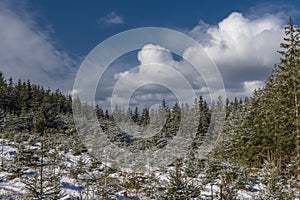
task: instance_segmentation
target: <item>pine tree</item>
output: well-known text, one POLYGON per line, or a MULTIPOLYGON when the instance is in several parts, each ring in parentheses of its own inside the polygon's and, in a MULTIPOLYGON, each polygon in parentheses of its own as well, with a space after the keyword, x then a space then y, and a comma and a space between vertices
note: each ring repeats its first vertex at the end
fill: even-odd
POLYGON ((215 191, 213 190, 213 186, 216 185, 216 179, 220 176, 221 166, 218 160, 214 159, 208 159, 208 161, 206 163, 205 169, 205 173, 204 184, 209 184, 210 186, 210 193, 211 191, 210 198, 213 200, 215 196, 215 191))
POLYGON ((47 138, 45 137, 46 133, 41 136, 40 141, 41 145, 39 150, 38 148, 35 153, 37 154, 39 159, 32 163, 35 168, 34 175, 31 177, 23 177, 22 181, 25 185, 25 187, 32 196, 40 200, 45 199, 59 199, 65 196, 61 188, 60 178, 61 176, 61 172, 59 168, 57 157, 57 151, 50 151, 49 147, 53 145, 48 144, 50 140, 46 140, 47 138))
POLYGON ((289 24, 285 28, 285 33, 286 37, 284 39, 285 43, 280 43, 283 50, 278 52, 282 55, 279 65, 275 68, 276 72, 275 77, 275 88, 277 85, 278 91, 277 90, 279 105, 281 105, 281 112, 284 111, 283 115, 286 126, 283 127, 280 131, 283 137, 282 138, 284 143, 290 146, 283 145, 282 153, 291 155, 294 150, 295 145, 299 155, 299 109, 300 87, 300 56, 300 49, 299 30, 298 26, 294 25, 292 18, 290 18, 289 24))
POLYGON ((6 81, 2 72, 0 70, 0 109, 5 110, 3 111, 7 111, 7 105, 8 101, 7 94, 7 85, 6 81))
POLYGON ((111 119, 110 118, 110 116, 108 110, 106 108, 105 112, 105 116, 103 117, 107 120, 111 119))
MULTIPOLYGON (((43 104, 40 109, 38 117, 36 120, 36 131, 38 135, 39 133, 40 148, 35 152, 39 158, 38 162, 34 163, 36 169, 33 177, 24 177, 23 182, 26 186, 26 188, 35 198, 40 199, 58 199, 64 196, 61 189, 60 178, 60 174, 55 171, 58 166, 56 160, 57 152, 51 153, 52 144, 56 149, 57 145, 53 143, 56 141, 52 135, 55 129, 58 128, 62 129, 61 124, 60 118, 57 110, 57 106, 51 102, 51 98, 48 91, 43 100, 43 104)), ((58 138, 58 134, 54 137, 58 138)))
POLYGON ((263 200, 264 199, 295 199, 290 196, 291 194, 288 193, 289 189, 286 188, 287 184, 281 172, 280 167, 273 162, 271 161, 265 161, 265 162, 261 171, 262 181, 265 186, 260 193, 260 197, 259 198, 263 200))
POLYGON ((165 138, 170 138, 172 136, 171 129, 171 111, 165 99, 163 99, 162 102, 162 104, 160 108, 159 109, 159 114, 161 117, 162 115, 164 119, 163 122, 164 120, 164 125, 162 129, 162 133, 163 133, 165 138))
POLYGON ((5 114, 4 110, 0 109, 0 131, 1 137, 0 135, 1 143, 1 168, 3 171, 4 165, 4 137, 3 130, 5 126, 5 114))
POLYGON ((223 129, 223 125, 225 120, 225 106, 223 105, 223 101, 221 96, 219 96, 216 104, 213 100, 213 102, 211 106, 211 111, 210 126, 202 144, 198 150, 198 155, 203 157, 214 151, 216 146, 219 142, 219 138, 222 133, 223 129))
POLYGON ((147 108, 143 108, 141 119, 141 125, 143 126, 147 126, 150 122, 150 118, 149 109, 147 108))
POLYGON ((99 120, 100 120, 104 118, 104 114, 102 109, 103 108, 99 107, 98 103, 95 108, 96 112, 96 115, 99 120))
POLYGON ((176 102, 172 109, 171 114, 171 118, 170 120, 172 124, 171 125, 171 129, 172 135, 176 135, 179 130, 181 122, 181 109, 177 102, 176 102))
POLYGON ((251 101, 250 107, 250 112, 248 112, 244 122, 241 126, 242 133, 239 139, 241 147, 246 147, 240 150, 242 159, 247 163, 256 166, 260 166, 267 160, 279 162, 281 167, 285 168, 289 163, 293 159, 299 154, 299 120, 300 76, 299 68, 300 64, 299 53, 299 30, 298 26, 294 25, 293 20, 290 18, 289 24, 285 28, 285 42, 281 44, 282 51, 278 51, 282 56, 279 64, 275 66, 273 71, 266 81, 265 87, 255 92, 251 101))
MULTIPOLYGON (((296 139, 296 152, 298 159, 300 156, 300 118, 299 114, 300 110, 299 111, 300 105, 300 31, 299 27, 295 24, 290 16, 289 24, 285 28, 285 33, 286 37, 284 39, 285 43, 281 43, 281 47, 285 50, 279 52, 282 56, 280 63, 278 67, 278 80, 285 80, 282 84, 283 86, 284 82, 287 86, 283 88, 286 89, 286 93, 290 97, 289 99, 289 113, 293 116, 290 122, 293 128, 291 133, 296 136, 292 139, 296 139)), ((300 174, 298 174, 298 178, 300 179, 300 174)))
POLYGON ((238 158, 239 151, 240 147, 240 145, 238 137, 239 137, 241 133, 240 126, 244 121, 245 111, 246 107, 244 104, 244 106, 239 103, 237 103, 237 99, 235 98, 234 102, 232 102, 229 106, 229 102, 226 102, 226 111, 227 115, 226 119, 226 123, 224 124, 223 131, 221 135, 221 145, 219 150, 220 152, 219 154, 225 159, 230 159, 234 161, 238 158))
POLYGON ((203 142, 205 136, 207 135, 210 124, 210 120, 211 116, 210 115, 209 108, 206 102, 203 98, 202 96, 199 97, 198 106, 199 120, 197 133, 196 135, 199 145, 203 142))
POLYGON ((179 200, 194 199, 198 199, 200 196, 201 183, 194 181, 183 174, 181 170, 182 166, 181 167, 182 163, 180 163, 178 159, 175 163, 175 169, 168 172, 168 180, 166 183, 164 182, 161 183, 166 186, 166 191, 163 192, 158 199, 166 200, 170 199, 179 200))
POLYGON ((134 123, 139 124, 140 120, 139 111, 137 105, 134 110, 134 112, 132 118, 133 122, 136 122, 134 123))

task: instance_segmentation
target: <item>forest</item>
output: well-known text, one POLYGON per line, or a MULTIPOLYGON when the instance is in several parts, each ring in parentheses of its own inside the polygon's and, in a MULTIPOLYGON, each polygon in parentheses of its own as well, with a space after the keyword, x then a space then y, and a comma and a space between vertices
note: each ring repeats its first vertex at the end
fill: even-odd
POLYGON ((201 96, 191 105, 175 103, 171 106, 164 98, 158 110, 137 107, 125 109, 116 107, 112 113, 98 105, 92 107, 81 102, 70 95, 66 95, 59 90, 53 91, 27 81, 20 80, 16 82, 11 78, 6 79, 5 74, 0 73, 0 184, 0 199, 208 199, 300 199, 300 30, 291 18, 285 29, 284 42, 280 44, 281 49, 277 52, 281 55, 280 63, 275 64, 271 73, 266 79, 264 87, 254 91, 251 97, 228 99, 219 98, 210 104, 201 96), (191 113, 198 121, 194 140, 185 156, 179 158, 173 163, 161 169, 152 169, 143 173, 136 172, 134 169, 125 171, 113 168, 90 153, 77 132, 73 119, 72 101, 76 101, 82 109, 94 110, 103 131, 112 142, 121 147, 127 146, 140 150, 151 147, 162 148, 168 143, 168 138, 174 137, 179 130, 179 125, 183 122, 185 127, 189 127, 191 122, 181 119, 182 113, 191 113), (116 122, 118 116, 123 116, 141 127, 147 127, 153 119, 159 119, 162 112, 167 117, 162 129, 151 140, 145 141, 141 147, 141 141, 130 137, 130 132, 123 132, 116 122), (210 123, 218 123, 218 120, 225 120, 222 129, 214 129, 220 136, 213 150, 203 158, 199 158, 194 154, 200 146, 206 142, 203 138, 211 134, 210 123), (224 112, 224 119, 220 119, 215 113, 224 112))

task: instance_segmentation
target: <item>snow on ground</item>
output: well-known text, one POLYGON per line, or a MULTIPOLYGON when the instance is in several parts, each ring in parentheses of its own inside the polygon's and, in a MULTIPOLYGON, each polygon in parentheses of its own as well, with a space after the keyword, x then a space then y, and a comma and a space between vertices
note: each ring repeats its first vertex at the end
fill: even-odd
MULTIPOLYGON (((201 198, 206 198, 210 196, 211 196, 211 187, 208 183, 206 186, 205 184, 204 191, 201 192, 201 198)), ((214 186, 213 184, 212 189, 214 193, 215 195, 215 193, 219 194, 220 190, 219 186, 215 185, 214 186)))
MULTIPOLYGON (((69 170, 77 166, 79 162, 82 162, 85 167, 90 167, 93 163, 93 158, 87 153, 80 155, 73 155, 71 150, 68 153, 58 152, 63 160, 65 167, 61 181, 63 193, 66 195, 62 200, 76 200, 83 191, 84 189, 75 178, 71 176, 69 170)), ((33 169, 27 168, 21 175, 17 176, 16 174, 3 171, 0 171, 0 199, 12 199, 8 196, 17 195, 22 199, 22 195, 26 195, 25 185, 21 180, 22 176, 31 176, 35 173, 33 169)), ((0 140, 0 158, 5 158, 7 162, 12 162, 19 150, 11 142, 4 140, 0 140)), ((157 189, 164 188, 164 184, 168 183, 170 177, 167 171, 174 171, 174 167, 169 167, 166 171, 162 172, 157 169, 150 169, 142 175, 146 175, 153 174, 156 179, 162 184, 157 186, 157 189)), ((237 199, 244 200, 250 200, 255 198, 263 187, 263 185, 259 182, 253 182, 253 185, 251 185, 252 191, 239 190, 237 194, 237 199)), ((131 177, 130 173, 133 170, 127 168, 120 171, 110 174, 106 177, 109 179, 113 179, 119 183, 123 183, 131 177)), ((119 192, 115 193, 115 199, 120 200, 136 200, 135 191, 127 190, 123 187, 119 192)), ((201 200, 210 200, 211 188, 210 184, 206 184, 201 192, 201 200)), ((103 163, 97 167, 99 168, 89 172, 97 176, 103 175, 103 171, 106 167, 103 163)), ((218 195, 220 192, 220 180, 215 180, 215 181, 212 187, 214 195, 218 195)), ((199 182, 204 179, 204 174, 201 174, 196 178, 192 181, 199 182)), ((39 143, 32 146, 26 145, 27 149, 39 148, 39 143)), ((138 199, 148 199, 142 195, 138 199)), ((83 175, 79 173, 79 177, 83 175)))
POLYGON ((20 178, 9 179, 12 177, 12 174, 4 172, 1 172, 0 175, 2 178, 6 178, 1 180, 3 181, 0 181, 0 194, 5 194, 9 192, 11 192, 19 194, 24 194, 26 193, 25 189, 25 185, 21 182, 20 178))
POLYGON ((78 185, 75 179, 72 179, 64 176, 61 180, 62 186, 63 189, 65 194, 67 194, 66 199, 73 197, 74 197, 74 198, 78 196, 79 194, 83 189, 83 188, 78 185))
POLYGON ((252 192, 243 191, 239 190, 241 191, 238 191, 237 199, 246 200, 250 200, 254 199, 253 194, 251 195, 250 193, 252 192))
POLYGON ((8 145, 9 143, 9 141, 7 140, 0 139, 0 157, 2 157, 7 160, 10 161, 12 161, 17 154, 18 153, 18 149, 14 147, 10 146, 12 145, 8 145))

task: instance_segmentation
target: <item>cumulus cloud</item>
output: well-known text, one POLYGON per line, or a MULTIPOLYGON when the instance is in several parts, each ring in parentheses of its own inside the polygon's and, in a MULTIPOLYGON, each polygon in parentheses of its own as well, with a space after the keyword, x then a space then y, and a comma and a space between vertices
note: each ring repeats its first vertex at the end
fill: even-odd
POLYGON ((174 62, 170 51, 158 45, 148 44, 143 47, 138 53, 137 58, 141 65, 137 66, 137 70, 132 70, 119 73, 115 74, 115 78, 117 79, 124 78, 128 79, 127 84, 123 87, 128 87, 132 84, 136 85, 138 81, 144 81, 144 82, 153 80, 154 81, 162 80, 170 78, 166 72, 168 70, 165 66, 172 65, 173 63, 174 62))
MULTIPOLYGON (((240 13, 234 12, 214 26, 210 26, 202 21, 190 31, 190 35, 201 43, 208 54, 217 65, 222 73, 227 90, 232 90, 243 89, 244 82, 248 83, 256 80, 263 81, 274 65, 279 59, 279 55, 277 51, 280 47, 279 45, 283 37, 283 29, 282 29, 284 22, 281 18, 281 15, 277 15, 265 14, 265 15, 255 19, 250 19, 244 16, 240 13)), ((246 90, 244 94, 250 95, 250 90, 246 90)))
POLYGON ((158 45, 148 44, 143 47, 141 51, 138 52, 138 56, 137 56, 139 61, 142 65, 154 63, 158 63, 162 64, 172 62, 173 60, 171 53, 168 49, 165 48, 158 45))
POLYGON ((269 15, 255 20, 246 19, 241 13, 232 13, 225 19, 219 23, 217 27, 208 28, 207 33, 211 38, 210 43, 205 48, 208 53, 217 63, 235 65, 237 61, 240 65, 242 62, 259 64, 267 68, 278 57, 276 51, 279 47, 279 43, 282 39, 283 34, 282 27, 282 20, 273 15, 269 15))
POLYGON ((114 12, 112 12, 101 18, 100 17, 100 21, 99 22, 103 24, 109 25, 118 24, 123 24, 124 22, 123 18, 120 16, 115 13, 117 12, 112 11, 114 12))
POLYGON ((24 80, 29 79, 35 83, 41 84, 47 87, 67 89, 71 86, 74 73, 72 66, 76 63, 69 57, 67 53, 58 50, 56 46, 47 33, 40 29, 34 22, 34 20, 25 9, 21 8, 23 12, 18 12, 9 2, 4 1, 0 3, 0 49, 0 69, 6 76, 24 80))
POLYGON ((249 96, 255 89, 263 87, 265 78, 279 59, 279 45, 283 37, 283 26, 284 22, 279 15, 275 15, 267 14, 258 18, 248 18, 237 12, 234 12, 214 26, 207 24, 202 21, 188 33, 200 43, 204 49, 187 48, 183 54, 183 57, 199 65, 203 70, 201 74, 197 73, 190 65, 182 60, 175 60, 171 51, 159 45, 147 44, 138 52, 137 57, 140 65, 134 69, 127 71, 115 74, 114 78, 117 82, 117 92, 119 95, 114 96, 119 103, 126 103, 122 97, 123 94, 135 92, 130 89, 143 86, 139 93, 134 96, 133 102, 138 102, 145 97, 153 102, 159 101, 164 97, 168 97, 174 100, 174 96, 169 95, 170 91, 161 89, 161 86, 156 85, 149 87, 145 87, 146 84, 152 82, 165 84, 166 88, 172 89, 176 88, 179 93, 188 97, 188 91, 192 88, 198 95, 202 95, 209 99, 211 93, 217 93, 221 89, 221 85, 215 84, 217 76, 212 76, 209 74, 217 74, 212 67, 207 67, 212 60, 216 64, 220 71, 225 85, 228 98, 249 96), (204 51, 212 59, 210 60, 203 56, 199 56, 199 51, 204 51), (181 78, 188 81, 187 85, 183 80, 181 83, 181 78), (206 84, 210 82, 210 88, 206 84), (211 87, 215 87, 213 91, 211 87))
MULTIPOLYGON (((150 99, 157 98, 157 100, 161 100, 163 96, 168 96, 171 90, 181 101, 189 101, 190 92, 194 89, 191 85, 190 80, 182 73, 176 69, 180 64, 180 62, 174 60, 170 51, 167 49, 158 45, 149 44, 146 45, 138 52, 137 57, 140 63, 138 67, 134 68, 129 71, 127 71, 115 74, 115 79, 117 79, 117 83, 114 89, 113 97, 118 104, 125 103, 125 101, 121 99, 122 95, 125 99, 134 94, 137 90, 142 88, 142 93, 136 95, 135 98, 141 100, 143 96, 150 99), (157 94, 161 94, 160 95, 159 99, 157 94)), ((135 102, 134 98, 132 101, 135 102)))
MULTIPOLYGON (((208 88, 206 83, 210 81, 210 86, 215 87, 214 83, 219 81, 214 80, 214 72, 212 64, 208 62, 208 56, 200 53, 198 49, 187 49, 185 54, 188 60, 193 60, 189 55, 196 55, 190 52, 197 51, 197 59, 194 59, 200 68, 197 69, 184 59, 175 60, 171 51, 159 45, 147 44, 137 53, 137 58, 140 64, 136 67, 128 71, 116 73, 114 77, 116 82, 112 96, 113 97, 106 100, 112 101, 112 105, 117 104, 123 106, 129 105, 128 104, 129 99, 132 104, 143 105, 146 101, 147 106, 159 103, 163 98, 172 103, 176 101, 180 103, 187 103, 192 104, 195 98, 200 95, 204 96, 210 101, 210 95, 215 92, 211 89, 213 88, 208 88)), ((220 88, 216 86, 215 93, 220 88)))

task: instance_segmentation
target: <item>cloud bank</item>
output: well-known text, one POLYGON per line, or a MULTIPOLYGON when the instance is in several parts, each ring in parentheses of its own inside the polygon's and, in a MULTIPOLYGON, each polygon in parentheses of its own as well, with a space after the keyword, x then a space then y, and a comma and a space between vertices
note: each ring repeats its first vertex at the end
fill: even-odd
MULTIPOLYGON (((202 21, 187 33, 200 43, 207 54, 220 70, 227 92, 228 98, 250 96, 255 89, 263 87, 265 78, 271 71, 273 65, 279 61, 279 55, 277 52, 283 39, 283 30, 284 20, 282 20, 281 15, 267 14, 255 19, 251 19, 244 16, 240 13, 234 12, 214 26, 207 24, 202 21)), ((190 83, 198 95, 202 95, 209 99, 209 89, 205 83, 206 77, 201 77, 183 60, 176 60, 169 50, 161 46, 152 44, 147 44, 137 54, 137 58, 140 64, 135 70, 130 70, 115 74, 114 81, 122 79, 123 83, 121 92, 126 93, 132 88, 138 87, 143 81, 152 80, 159 82, 163 80, 172 88, 178 88, 183 91, 189 89, 178 84, 178 80, 165 68, 162 65, 168 66, 182 74, 190 83)), ((145 96, 152 102, 159 101, 164 97, 174 101, 174 96, 169 95, 170 91, 163 90, 161 86, 155 85, 141 88, 132 98, 132 102, 141 103, 145 96)), ((193 59, 201 63, 204 59, 198 58, 194 51, 187 49, 182 56, 193 59)), ((118 97, 119 104, 126 103, 125 99, 118 97)), ((111 99, 109 97, 106 103, 108 104, 111 99)))
POLYGON ((8 77, 12 76, 12 78, 26 80, 30 78, 31 82, 41 84, 45 87, 50 87, 54 89, 59 88, 66 89, 71 87, 74 73, 73 67, 75 64, 74 60, 65 52, 58 49, 53 40, 52 41, 47 32, 42 30, 34 23, 35 19, 30 15, 27 12, 22 6, 18 8, 18 11, 6 1, 0 3, 0 50, 0 70, 8 77))

